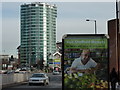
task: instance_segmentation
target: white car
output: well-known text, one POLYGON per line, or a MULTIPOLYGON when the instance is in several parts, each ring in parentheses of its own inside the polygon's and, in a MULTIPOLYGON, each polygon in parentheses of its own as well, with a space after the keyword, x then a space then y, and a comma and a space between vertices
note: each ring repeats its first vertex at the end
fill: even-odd
POLYGON ((53 71, 53 75, 59 75, 61 73, 59 71, 55 70, 53 71))
POLYGON ((44 85, 49 84, 49 77, 44 73, 34 73, 29 79, 29 85, 36 84, 43 84, 44 85))

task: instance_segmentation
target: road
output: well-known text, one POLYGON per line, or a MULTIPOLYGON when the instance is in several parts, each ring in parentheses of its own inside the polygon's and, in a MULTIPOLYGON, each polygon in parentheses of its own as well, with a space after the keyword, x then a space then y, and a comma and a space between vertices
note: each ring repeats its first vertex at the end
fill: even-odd
POLYGON ((51 87, 51 90, 53 89, 62 90, 62 74, 58 75, 52 75, 52 73, 48 73, 49 78, 50 76, 50 81, 49 85, 44 85, 46 86, 40 85, 34 85, 30 86, 29 87, 28 82, 25 82, 20 85, 15 86, 7 88, 1 89, 4 90, 16 90, 20 89, 23 90, 24 88, 24 90, 28 89, 29 90, 40 89, 41 90, 42 88, 45 89, 50 89, 51 87))

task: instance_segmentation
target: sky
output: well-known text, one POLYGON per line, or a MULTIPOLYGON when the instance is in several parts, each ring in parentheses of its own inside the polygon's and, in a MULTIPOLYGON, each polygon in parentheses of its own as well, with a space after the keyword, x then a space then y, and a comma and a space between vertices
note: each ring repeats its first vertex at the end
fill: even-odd
MULTIPOLYGON (((115 2, 49 2, 47 3, 56 4, 57 6, 57 27, 56 31, 57 35, 57 41, 62 41, 62 36, 65 34, 94 34, 94 22, 91 21, 87 22, 86 19, 95 20, 96 20, 97 24, 97 34, 107 34, 107 21, 115 18, 115 2)), ((0 21, 2 18, 2 22, 1 21, 0 24, 2 23, 2 33, 1 31, 0 33, 2 37, 2 41, 1 39, 0 42, 3 45, 0 44, 0 47, 2 47, 2 49, 0 54, 5 54, 17 56, 17 48, 20 44, 20 5, 24 3, 25 2, 2 2, 2 5, 0 5, 1 9, 0 12, 2 12, 2 15, 0 15, 0 21)))

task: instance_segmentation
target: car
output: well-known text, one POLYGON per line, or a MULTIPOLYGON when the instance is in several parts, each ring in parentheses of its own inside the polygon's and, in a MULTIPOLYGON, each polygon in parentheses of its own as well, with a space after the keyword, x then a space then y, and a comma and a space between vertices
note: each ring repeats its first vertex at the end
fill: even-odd
POLYGON ((7 70, 0 70, 0 74, 7 74, 7 70))
POLYGON ((15 71, 13 70, 9 70, 8 69, 7 74, 14 74, 15 71))
POLYGON ((19 68, 15 70, 15 73, 22 73, 20 74, 30 73, 30 70, 25 68, 19 68))
POLYGON ((55 70, 53 71, 53 75, 59 75, 61 73, 59 71, 55 70))
POLYGON ((39 84, 48 85, 49 83, 49 78, 46 73, 36 73, 32 74, 32 75, 29 79, 29 85, 35 84, 39 84))

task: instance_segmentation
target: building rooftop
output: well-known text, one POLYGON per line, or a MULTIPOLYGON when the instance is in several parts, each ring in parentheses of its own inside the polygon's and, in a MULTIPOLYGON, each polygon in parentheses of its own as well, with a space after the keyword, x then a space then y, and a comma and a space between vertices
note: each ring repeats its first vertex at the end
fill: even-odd
POLYGON ((21 5, 33 5, 31 4, 35 5, 33 4, 38 5, 42 5, 40 4, 51 6, 56 7, 56 4, 52 4, 41 2, 34 2, 30 3, 25 3, 21 5))

